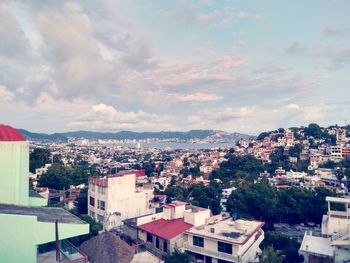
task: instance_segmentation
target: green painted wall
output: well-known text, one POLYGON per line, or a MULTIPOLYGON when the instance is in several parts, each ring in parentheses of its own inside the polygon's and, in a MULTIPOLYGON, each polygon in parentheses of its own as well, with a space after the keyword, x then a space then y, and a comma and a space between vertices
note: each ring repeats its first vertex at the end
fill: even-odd
POLYGON ((21 141, 19 142, 0 142, 0 182, 1 180, 0 189, 0 202, 2 203, 22 205, 29 205, 29 181, 28 177, 29 173, 29 145, 27 141, 21 141))
MULTIPOLYGON (((55 241, 55 224, 47 222, 38 222, 35 216, 12 215, 8 214, 0 214, 0 263, 37 263, 37 245, 55 241)), ((89 224, 59 224, 59 239, 64 239, 89 233, 89 224)))
POLYGON ((29 197, 29 206, 47 206, 47 202, 48 203, 46 199, 44 198, 29 197))
MULTIPOLYGON (((55 223, 49 222, 38 222, 36 216, 5 214, 0 214, 0 263, 37 263, 37 245, 44 244, 55 240, 55 223)), ((47 200, 33 197, 29 197, 29 144, 25 141, 20 142, 0 142, 0 203, 28 206, 47 206, 47 200)), ((61 240, 89 233, 89 224, 59 224, 59 239, 61 240)))

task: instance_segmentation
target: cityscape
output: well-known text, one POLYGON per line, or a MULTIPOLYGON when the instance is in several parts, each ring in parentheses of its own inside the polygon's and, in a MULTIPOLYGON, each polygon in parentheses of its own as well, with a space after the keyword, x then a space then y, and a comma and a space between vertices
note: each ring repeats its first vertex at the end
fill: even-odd
POLYGON ((5 0, 0 3, 0 263, 350 263, 350 91, 350 2, 346 0, 315 0, 305 1, 249 0, 95 1, 29 1, 5 0))

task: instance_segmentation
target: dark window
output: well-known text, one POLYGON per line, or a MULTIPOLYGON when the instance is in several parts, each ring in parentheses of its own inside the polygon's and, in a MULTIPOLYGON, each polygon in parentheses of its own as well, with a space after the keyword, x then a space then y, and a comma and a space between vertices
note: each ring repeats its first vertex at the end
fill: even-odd
POLYGON ((195 246, 204 247, 204 239, 201 237, 193 236, 193 245, 195 246))
POLYGON ((232 244, 222 242, 218 242, 218 251, 221 252, 229 254, 232 254, 232 244))
POLYGON ((160 249, 159 248, 159 238, 157 236, 156 241, 156 248, 160 249))
POLYGON ((221 263, 232 263, 230 261, 222 260, 223 259, 218 259, 218 261, 216 262, 221 263))
POLYGON ((163 246, 163 250, 166 254, 168 252, 168 248, 167 241, 164 241, 163 246))
POLYGON ((205 263, 212 263, 212 258, 208 256, 205 256, 205 263))
POLYGON ((153 243, 153 236, 149 233, 147 233, 147 242, 153 243))
POLYGON ((98 200, 98 207, 99 209, 104 211, 105 209, 105 201, 98 200))
POLYGON ((92 207, 93 206, 95 205, 94 201, 95 201, 94 197, 89 196, 91 197, 89 199, 89 203, 92 207))

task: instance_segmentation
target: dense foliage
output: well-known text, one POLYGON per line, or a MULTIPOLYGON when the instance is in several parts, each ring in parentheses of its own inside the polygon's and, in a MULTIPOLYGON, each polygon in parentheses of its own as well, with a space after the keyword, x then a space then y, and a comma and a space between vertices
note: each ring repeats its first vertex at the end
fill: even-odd
POLYGON ((89 215, 83 214, 84 215, 79 215, 79 218, 89 224, 89 234, 84 235, 76 237, 69 239, 69 241, 73 244, 78 247, 79 246, 84 242, 99 234, 99 233, 103 228, 102 224, 92 219, 89 215))
POLYGON ((29 168, 30 172, 35 173, 35 170, 38 168, 44 167, 45 164, 50 163, 51 163, 51 153, 49 150, 41 148, 35 148, 30 154, 29 159, 30 163, 30 167, 29 168))
POLYGON ((278 191, 264 180, 256 184, 247 185, 239 188, 231 194, 227 202, 227 207, 228 211, 237 216, 245 218, 252 218, 260 220, 263 220, 268 223, 283 222, 291 224, 306 223, 311 221, 320 224, 322 219, 322 215, 326 213, 327 209, 325 199, 326 196, 334 196, 334 193, 324 188, 318 188, 314 191, 292 187, 288 189, 282 189, 278 191))
POLYGON ((202 184, 195 184, 188 188, 180 186, 170 185, 167 188, 164 193, 167 195, 169 202, 173 200, 179 200, 188 202, 193 205, 206 208, 209 207, 214 215, 221 213, 220 197, 221 193, 221 189, 217 183, 213 182, 209 186, 205 186, 202 184))
POLYGON ((87 184, 88 180, 88 176, 90 176, 90 170, 85 167, 81 166, 74 166, 70 167, 59 164, 53 164, 46 173, 41 176, 38 182, 40 186, 52 188, 59 190, 68 189, 72 185, 87 184))
POLYGON ((259 173, 264 171, 265 168, 263 162, 260 160, 258 160, 251 155, 241 156, 230 155, 227 161, 222 162, 220 165, 220 169, 213 171, 211 175, 211 179, 219 179, 225 184, 223 185, 228 185, 229 181, 234 180, 242 179, 253 182, 255 180, 259 177, 259 173))
POLYGON ((185 263, 189 263, 191 262, 191 258, 189 254, 185 252, 183 253, 176 249, 175 250, 168 258, 167 258, 165 262, 168 263, 180 263, 178 262, 185 263))
POLYGON ((288 237, 278 232, 270 231, 265 234, 265 238, 261 245, 263 252, 260 258, 260 262, 272 262, 295 263, 299 263, 303 262, 303 257, 299 256, 298 251, 300 244, 294 239, 288 237), (270 261, 266 260, 270 258, 270 261), (279 258, 279 260, 276 259, 279 258))

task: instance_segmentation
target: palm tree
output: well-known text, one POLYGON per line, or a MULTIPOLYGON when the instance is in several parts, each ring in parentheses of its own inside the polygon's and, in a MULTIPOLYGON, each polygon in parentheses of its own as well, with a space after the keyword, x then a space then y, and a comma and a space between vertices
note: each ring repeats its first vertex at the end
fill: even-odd
POLYGON ((278 252, 274 250, 273 246, 270 246, 263 250, 259 258, 259 262, 262 263, 282 263, 283 261, 283 255, 282 255, 278 252))

